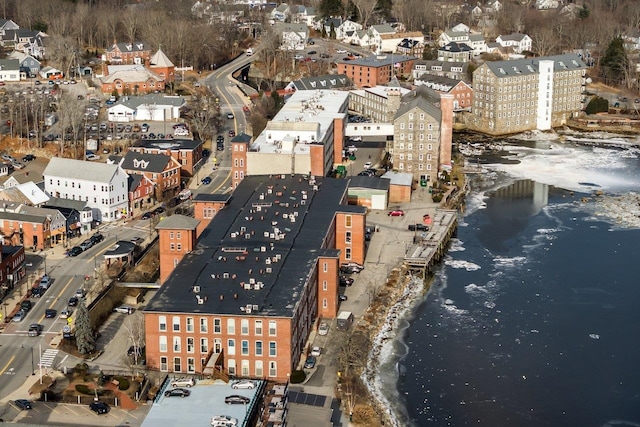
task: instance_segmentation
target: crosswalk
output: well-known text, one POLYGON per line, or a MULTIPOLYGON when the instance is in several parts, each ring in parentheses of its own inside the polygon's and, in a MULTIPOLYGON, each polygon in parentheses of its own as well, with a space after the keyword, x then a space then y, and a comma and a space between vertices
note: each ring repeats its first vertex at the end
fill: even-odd
POLYGON ((39 366, 42 367, 48 368, 52 366, 55 358, 60 350, 54 349, 47 349, 41 354, 39 366))

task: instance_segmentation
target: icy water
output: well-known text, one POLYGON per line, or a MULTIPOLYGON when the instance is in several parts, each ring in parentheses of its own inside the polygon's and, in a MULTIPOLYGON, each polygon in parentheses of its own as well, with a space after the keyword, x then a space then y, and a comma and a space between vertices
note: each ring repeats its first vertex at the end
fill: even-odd
POLYGON ((488 172, 472 177, 474 190, 468 198, 469 211, 461 218, 458 234, 428 294, 416 305, 381 369, 382 388, 402 425, 429 426, 640 426, 640 342, 640 230, 615 223, 615 218, 601 217, 598 207, 580 200, 595 187, 618 195, 640 190, 640 167, 637 150, 632 147, 602 148, 571 142, 527 142, 511 150, 518 164, 485 165, 488 172))

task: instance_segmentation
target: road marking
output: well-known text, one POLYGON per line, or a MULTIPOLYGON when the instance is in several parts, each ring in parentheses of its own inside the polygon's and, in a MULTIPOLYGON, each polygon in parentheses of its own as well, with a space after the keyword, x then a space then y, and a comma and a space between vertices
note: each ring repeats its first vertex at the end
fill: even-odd
POLYGON ((16 355, 13 355, 10 359, 8 363, 0 370, 0 375, 3 375, 8 368, 16 357, 16 355))
MULTIPOLYGON (((55 298, 53 303, 49 306, 49 308, 53 308, 55 301, 59 300, 61 296, 65 291, 69 285, 73 280, 73 277, 71 277, 67 283, 63 288, 61 292, 59 292, 55 298)), ((45 316, 43 313, 42 316, 38 322, 38 323, 42 323, 43 319, 44 321, 45 316)), ((54 322, 55 324, 55 319, 54 322)))
POLYGON ((48 368, 52 366, 53 362, 59 351, 60 350, 52 349, 47 349, 41 354, 40 359, 40 363, 39 361, 38 366, 48 368))

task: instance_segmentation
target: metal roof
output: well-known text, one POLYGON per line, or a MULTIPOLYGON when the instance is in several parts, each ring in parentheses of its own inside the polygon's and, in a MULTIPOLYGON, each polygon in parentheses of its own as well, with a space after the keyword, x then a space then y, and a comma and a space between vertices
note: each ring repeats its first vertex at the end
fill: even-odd
POLYGON ((200 221, 196 219, 186 216, 178 214, 174 214, 165 218, 156 225, 156 229, 182 229, 195 230, 200 221))
POLYGON ((202 233, 193 251, 184 258, 145 308, 149 312, 202 313, 235 315, 292 316, 304 288, 312 278, 319 256, 338 258, 338 249, 322 247, 332 239, 328 234, 333 232, 331 226, 337 211, 365 214, 365 207, 342 205, 346 198, 348 181, 343 179, 305 177, 301 175, 246 176, 234 191, 228 205, 218 213, 202 233))
POLYGON ((538 74, 540 61, 545 60, 549 60, 554 62, 554 72, 569 70, 587 69, 587 66, 577 54, 566 54, 551 56, 502 61, 490 61, 485 63, 490 70, 498 77, 507 77, 523 75, 538 74))
POLYGON ((133 143, 131 149, 142 148, 146 149, 169 150, 173 151, 188 150, 193 150, 203 143, 199 140, 182 139, 162 140, 146 140, 140 139, 133 143))
POLYGON ((62 158, 58 157, 53 157, 48 164, 42 175, 45 177, 57 177, 94 182, 109 183, 120 168, 117 164, 110 164, 62 158))

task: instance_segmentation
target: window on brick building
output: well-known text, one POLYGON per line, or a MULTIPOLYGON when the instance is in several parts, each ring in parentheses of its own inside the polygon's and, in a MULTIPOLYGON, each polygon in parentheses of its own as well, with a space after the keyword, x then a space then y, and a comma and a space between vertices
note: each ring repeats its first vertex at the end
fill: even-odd
POLYGON ((168 370, 168 359, 166 356, 162 356, 161 358, 160 356, 160 371, 165 372, 169 371, 168 370))
POLYGON ((173 361, 174 366, 173 368, 173 372, 180 372, 182 371, 181 364, 181 358, 179 357, 174 357, 174 363, 173 361))

